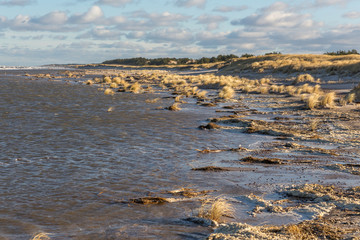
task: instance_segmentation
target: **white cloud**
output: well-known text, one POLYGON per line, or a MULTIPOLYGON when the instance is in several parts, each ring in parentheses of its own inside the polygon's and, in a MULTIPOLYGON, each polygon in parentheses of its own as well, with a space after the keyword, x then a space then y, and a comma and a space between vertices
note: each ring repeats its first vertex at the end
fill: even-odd
POLYGON ((168 11, 161 13, 148 13, 144 11, 135 11, 137 12, 133 12, 132 17, 137 18, 142 18, 147 20, 145 21, 149 21, 152 26, 167 26, 175 24, 182 21, 185 21, 191 18, 190 16, 186 16, 181 14, 166 12, 168 11))
POLYGON ((356 11, 350 11, 352 12, 348 12, 344 14, 343 13, 343 17, 351 19, 355 19, 360 18, 360 12, 356 11))
POLYGON ((13 6, 21 6, 30 5, 36 2, 33 0, 2 0, 4 1, 0 1, 0 5, 13 6))
POLYGON ((47 14, 37 19, 31 20, 34 22, 36 22, 40 24, 50 24, 59 25, 64 24, 67 22, 68 18, 66 12, 56 11, 47 14))
POLYGON ((257 27, 269 27, 282 28, 307 27, 311 27, 315 26, 315 22, 311 18, 311 14, 300 14, 295 12, 286 4, 282 2, 276 2, 268 7, 261 9, 260 13, 255 13, 243 19, 235 20, 231 22, 234 25, 241 25, 257 27))
POLYGON ((240 5, 242 6, 220 6, 215 8, 214 11, 220 12, 224 12, 224 13, 228 12, 232 12, 241 11, 248 9, 249 8, 245 5, 240 5))
POLYGON ((335 5, 345 5, 350 1, 348 0, 315 0, 314 6, 317 7, 325 7, 335 5))
POLYGON ((227 18, 222 16, 216 15, 209 15, 205 14, 200 16, 197 18, 199 24, 204 24, 207 26, 207 30, 214 30, 218 28, 219 23, 223 22, 227 20, 227 18))
POLYGON ((111 5, 109 6, 118 7, 123 6, 132 2, 134 1, 132 0, 100 0, 96 3, 98 4, 111 5))
POLYGON ((196 7, 203 8, 206 4, 207 0, 176 0, 176 6, 183 7, 188 7, 186 8, 192 7, 196 7))
POLYGON ((145 32, 141 31, 134 31, 129 33, 125 36, 129 39, 139 39, 145 36, 145 32))
POLYGON ((170 27, 171 28, 158 29, 151 32, 147 33, 145 37, 147 41, 162 43, 171 42, 171 43, 176 42, 182 43, 184 44, 192 41, 193 40, 193 36, 191 31, 183 29, 181 29, 170 27))
POLYGON ((70 22, 74 23, 85 24, 89 23, 93 23, 102 18, 104 14, 103 13, 102 9, 98 6, 94 5, 96 6, 92 6, 86 13, 81 14, 77 14, 73 15, 70 19, 70 22))
POLYGON ((96 26, 91 30, 85 33, 78 36, 77 39, 90 39, 103 40, 120 39, 123 34, 120 32, 113 29, 108 28, 104 26, 96 26))

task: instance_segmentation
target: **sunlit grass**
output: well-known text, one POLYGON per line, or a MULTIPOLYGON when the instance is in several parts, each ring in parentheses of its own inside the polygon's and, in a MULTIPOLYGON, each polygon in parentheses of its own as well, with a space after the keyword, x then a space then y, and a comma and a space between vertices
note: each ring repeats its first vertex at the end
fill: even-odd
POLYGON ((218 198, 213 201, 208 200, 203 202, 201 208, 200 208, 198 216, 202 218, 210 219, 214 221, 221 222, 224 216, 225 217, 232 217, 234 213, 234 210, 232 206, 229 202, 222 198, 218 198))
POLYGON ((229 86, 224 86, 226 87, 223 87, 221 91, 219 93, 219 97, 225 99, 230 99, 234 97, 235 93, 234 89, 233 88, 229 86))

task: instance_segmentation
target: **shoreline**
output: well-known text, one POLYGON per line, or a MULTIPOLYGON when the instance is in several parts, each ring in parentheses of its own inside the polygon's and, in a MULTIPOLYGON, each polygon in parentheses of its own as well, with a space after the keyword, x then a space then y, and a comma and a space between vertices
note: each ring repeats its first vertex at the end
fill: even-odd
MULTIPOLYGON (((260 195, 253 194, 237 196, 227 199, 232 205, 247 204, 254 209, 248 213, 254 218, 264 215, 277 217, 282 216, 302 216, 299 221, 289 224, 258 226, 236 223, 226 223, 215 229, 215 233, 210 235, 208 239, 246 239, 250 237, 261 239, 294 239, 301 237, 308 239, 319 237, 350 238, 360 231, 359 223, 360 196, 356 181, 360 176, 359 151, 360 142, 359 119, 360 106, 357 102, 346 103, 343 107, 340 101, 351 91, 353 85, 351 76, 342 82, 336 81, 336 76, 318 75, 320 83, 316 78, 293 84, 299 73, 291 74, 250 73, 246 79, 231 76, 240 73, 212 74, 176 74, 163 70, 138 70, 132 71, 116 70, 82 69, 78 70, 59 71, 56 75, 25 75, 26 78, 34 80, 38 79, 78 81, 84 84, 93 85, 110 95, 126 91, 134 93, 165 91, 173 95, 175 107, 163 106, 166 110, 180 111, 187 98, 195 98, 199 107, 209 107, 222 114, 209 120, 203 127, 204 131, 240 132, 254 135, 260 139, 264 136, 273 139, 251 148, 199 149, 200 154, 212 154, 214 159, 218 153, 230 151, 238 152, 240 164, 226 163, 220 166, 206 166, 202 171, 216 174, 226 171, 245 171, 250 167, 271 175, 269 168, 282 168, 286 179, 286 167, 292 171, 312 169, 321 175, 318 179, 309 180, 305 183, 298 184, 290 181, 288 185, 283 184, 284 180, 269 180, 267 186, 259 186, 255 183, 252 187, 264 194, 260 195), (308 97, 315 92, 303 90, 305 84, 314 88, 319 83, 323 96, 334 89, 337 97, 324 105, 308 108, 307 103, 301 99, 304 93, 308 97), (280 91, 274 87, 285 85, 293 88, 280 91), (225 91, 226 86, 231 87, 235 92, 225 91), (274 194, 282 199, 271 198, 274 194), (349 228, 341 228, 346 223, 349 228), (250 90, 244 87, 251 86, 250 90), (224 91, 222 97, 220 91, 224 91), (272 185, 270 189, 265 188, 272 185)), ((231 222, 231 218, 224 216, 218 222, 231 222)), ((211 202, 220 196, 213 196, 211 202)))

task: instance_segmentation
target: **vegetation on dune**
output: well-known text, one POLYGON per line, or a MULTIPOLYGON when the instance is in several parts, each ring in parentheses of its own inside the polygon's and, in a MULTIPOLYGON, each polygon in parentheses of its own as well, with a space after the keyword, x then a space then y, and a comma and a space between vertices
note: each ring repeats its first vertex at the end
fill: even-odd
POLYGON ((157 58, 151 59, 140 57, 136 58, 132 58, 118 59, 104 61, 103 64, 109 64, 130 65, 136 66, 153 65, 175 65, 194 64, 198 64, 213 63, 227 61, 235 58, 239 58, 239 57, 233 54, 228 54, 230 55, 219 55, 216 57, 203 57, 199 59, 181 58, 157 58))
POLYGON ((244 71, 261 72, 297 73, 319 73, 319 70, 329 74, 345 74, 350 75, 360 73, 360 54, 344 55, 329 55, 327 54, 323 55, 305 54, 301 55, 291 54, 270 54, 272 55, 267 55, 252 57, 247 57, 241 58, 222 68, 220 71, 224 73, 228 72, 239 73, 244 71))
POLYGON ((354 89, 350 91, 350 93, 346 96, 348 104, 349 103, 351 103, 355 101, 358 102, 360 102, 360 84, 358 84, 354 89))
POLYGON ((335 52, 327 52, 324 54, 329 55, 348 55, 355 54, 359 54, 357 50, 355 49, 351 49, 353 50, 344 51, 346 50, 339 50, 335 52))

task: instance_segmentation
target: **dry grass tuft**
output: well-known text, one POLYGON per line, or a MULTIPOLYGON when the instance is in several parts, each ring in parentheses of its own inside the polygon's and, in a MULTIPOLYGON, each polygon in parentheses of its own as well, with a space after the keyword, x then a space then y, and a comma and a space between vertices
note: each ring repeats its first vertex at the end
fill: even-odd
POLYGON ((93 85, 94 83, 94 81, 92 80, 89 80, 85 81, 85 84, 88 85, 93 85))
POLYGON ((45 233, 41 232, 43 233, 38 233, 33 236, 32 237, 30 240, 51 240, 51 239, 48 234, 49 233, 45 233))
POLYGON ((286 227, 286 231, 289 235, 295 239, 303 240, 308 239, 316 239, 315 236, 310 233, 306 231, 302 228, 297 225, 292 224, 286 227))
POLYGON ((153 99, 148 99, 144 101, 147 103, 156 103, 160 101, 160 98, 155 98, 153 99))
POLYGON ((120 77, 114 77, 112 80, 112 82, 117 84, 121 84, 122 80, 120 77))
POLYGON ((118 88, 118 84, 114 82, 113 81, 110 85, 110 88, 118 88))
POLYGON ((167 110, 173 111, 177 111, 181 110, 180 105, 180 104, 176 102, 167 108, 169 109, 167 110))
POLYGON ((335 92, 331 92, 329 93, 328 93, 324 96, 321 98, 321 106, 332 108, 334 107, 335 103, 334 103, 336 95, 335 92))
POLYGON ((220 92, 219 93, 219 97, 225 99, 232 99, 234 97, 235 93, 234 89, 232 87, 228 86, 224 86, 220 92))
POLYGON ((354 93, 351 93, 347 94, 345 99, 347 103, 351 103, 350 104, 354 102, 356 98, 356 94, 354 93))
POLYGON ((114 95, 115 93, 112 89, 108 88, 106 90, 105 88, 104 94, 107 95, 114 95))
POLYGON ((106 76, 104 77, 103 78, 103 82, 107 83, 105 84, 109 84, 113 81, 112 80, 110 77, 106 76))
POLYGON ((302 82, 316 82, 315 78, 312 75, 308 74, 302 74, 298 75, 293 83, 294 84, 296 84, 302 82))
POLYGON ((232 217, 234 213, 234 210, 231 204, 226 201, 226 200, 222 198, 218 198, 214 200, 216 201, 211 202, 210 200, 204 201, 200 209, 198 216, 202 218, 205 218, 210 219, 214 221, 221 222, 223 217, 232 217))
POLYGON ((142 88, 140 84, 137 82, 134 83, 134 84, 130 86, 129 91, 136 94, 141 92, 142 88))
POLYGON ((184 95, 179 95, 175 97, 175 102, 181 102, 181 100, 183 96, 184 95))
POLYGON ((320 95, 316 93, 312 93, 314 94, 311 94, 307 100, 307 107, 310 109, 315 109, 315 108, 319 103, 319 101, 320 95))
POLYGON ((199 91, 196 93, 196 97, 199 99, 205 99, 203 100, 207 99, 207 91, 203 90, 204 91, 199 91))

